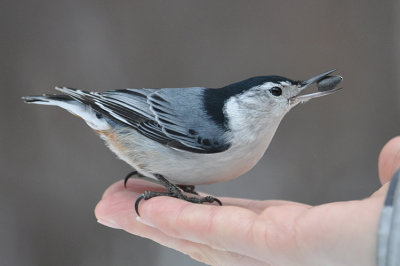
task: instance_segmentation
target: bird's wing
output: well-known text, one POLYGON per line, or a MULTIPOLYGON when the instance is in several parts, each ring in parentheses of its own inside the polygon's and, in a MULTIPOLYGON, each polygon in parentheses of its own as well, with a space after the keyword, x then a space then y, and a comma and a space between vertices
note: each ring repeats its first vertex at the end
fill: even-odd
POLYGON ((202 98, 202 94, 203 88, 153 89, 129 89, 108 91, 103 93, 89 92, 64 87, 57 89, 83 103, 90 106, 98 112, 135 129, 143 135, 160 143, 179 150, 183 150, 198 153, 214 153, 221 152, 229 148, 230 144, 225 135, 223 129, 212 123, 206 113, 200 109, 203 107, 202 98))
POLYGON ((204 103, 204 88, 200 87, 194 87, 190 88, 168 88, 155 91, 148 96, 148 102, 157 122, 161 127, 164 134, 184 145, 208 153, 215 153, 225 151, 230 147, 230 142, 227 133, 224 129, 215 123, 208 115, 205 110, 204 103))

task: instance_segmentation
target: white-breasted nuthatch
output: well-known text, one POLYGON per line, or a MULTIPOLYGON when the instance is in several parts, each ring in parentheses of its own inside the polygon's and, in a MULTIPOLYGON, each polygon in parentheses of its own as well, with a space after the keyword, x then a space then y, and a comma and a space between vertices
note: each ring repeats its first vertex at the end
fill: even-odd
POLYGON ((217 183, 238 177, 252 168, 262 157, 284 115, 293 107, 314 98, 330 94, 339 90, 336 86, 343 79, 338 76, 328 76, 336 70, 332 70, 304 81, 296 81, 280 76, 260 76, 251 78, 217 89, 200 87, 149 89, 128 89, 107 91, 102 93, 85 91, 64 87, 56 89, 64 94, 58 95, 27 96, 22 98, 28 103, 59 106, 80 117, 96 132, 103 138, 108 146, 116 155, 134 168, 139 175, 157 180, 167 188, 168 192, 156 192, 146 191, 136 200, 135 208, 137 213, 140 200, 162 195, 175 197, 197 203, 208 202, 222 203, 214 197, 189 197, 181 190, 195 194, 194 185, 217 183), (318 85, 318 92, 305 95, 298 95, 314 82, 318 85))

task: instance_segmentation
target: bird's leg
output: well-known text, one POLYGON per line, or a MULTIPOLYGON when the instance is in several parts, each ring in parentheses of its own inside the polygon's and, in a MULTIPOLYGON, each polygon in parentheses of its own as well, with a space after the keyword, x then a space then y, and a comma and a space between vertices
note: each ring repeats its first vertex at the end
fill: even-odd
POLYGON ((188 193, 196 195, 200 195, 195 191, 195 186, 193 185, 176 185, 185 192, 188 193))
POLYGON ((152 178, 147 177, 141 174, 137 171, 136 170, 127 174, 125 178, 124 179, 124 185, 125 189, 127 187, 126 185, 129 179, 134 178, 139 179, 143 179, 153 183, 160 184, 158 181, 152 178))
MULTIPOLYGON (((125 178, 124 179, 124 186, 126 189, 126 185, 129 179, 133 178, 134 174, 135 175, 137 176, 134 178, 141 179, 145 179, 151 181, 151 182, 159 184, 159 182, 157 182, 153 179, 147 177, 141 174, 137 171, 136 170, 127 174, 125 178)), ((195 190, 195 186, 193 185, 177 185, 180 189, 187 193, 193 194, 195 195, 199 195, 195 190)))
POLYGON ((202 203, 212 203, 216 202, 220 205, 222 205, 221 201, 218 199, 211 196, 201 197, 200 198, 196 197, 190 197, 183 194, 181 189, 178 186, 171 183, 161 175, 155 174, 157 175, 154 175, 160 182, 168 191, 169 192, 158 192, 146 191, 138 197, 135 203, 135 210, 138 216, 140 216, 138 209, 140 201, 143 199, 143 200, 147 200, 158 196, 167 196, 176 198, 184 200, 189 202, 201 204, 202 203))

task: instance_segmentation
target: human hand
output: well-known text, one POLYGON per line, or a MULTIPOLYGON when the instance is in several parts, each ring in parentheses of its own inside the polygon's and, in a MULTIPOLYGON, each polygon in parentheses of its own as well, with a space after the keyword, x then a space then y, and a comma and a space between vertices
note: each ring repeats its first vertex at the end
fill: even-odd
POLYGON ((225 206, 199 205, 168 197, 157 197, 140 203, 141 218, 137 220, 133 205, 136 199, 144 190, 161 189, 156 185, 140 180, 133 180, 128 183, 128 189, 124 188, 122 181, 116 183, 107 189, 96 208, 95 213, 99 222, 110 227, 122 229, 133 234, 148 238, 186 254, 199 261, 213 265, 375 265, 377 234, 380 215, 390 179, 400 165, 400 137, 396 137, 384 146, 379 158, 379 176, 383 186, 368 198, 361 200, 337 202, 314 206, 293 202, 272 200, 260 201, 232 198, 219 198, 225 206))

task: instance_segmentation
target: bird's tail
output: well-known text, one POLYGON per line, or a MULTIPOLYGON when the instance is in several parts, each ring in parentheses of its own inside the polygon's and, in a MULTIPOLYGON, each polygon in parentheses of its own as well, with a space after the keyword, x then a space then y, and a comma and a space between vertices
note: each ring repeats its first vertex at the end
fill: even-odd
POLYGON ((40 96, 23 96, 22 99, 23 99, 25 103, 34 104, 50 105, 59 106, 69 102, 73 102, 74 100, 73 98, 67 95, 56 95, 44 94, 40 96))
MULTIPOLYGON (((22 97, 25 103, 32 104, 51 105, 60 107, 81 118, 92 128, 98 130, 102 130, 108 128, 109 124, 100 116, 96 115, 97 112, 87 105, 82 102, 76 97, 70 94, 63 94, 57 95, 49 94, 45 94, 38 96, 26 96, 22 97)), ((73 92, 78 90, 71 89, 67 88, 55 88, 65 93, 65 91, 69 91, 73 92)))
POLYGON ((83 107, 82 103, 79 102, 75 100, 75 99, 68 95, 42 94, 44 95, 36 96, 26 96, 22 97, 25 103, 47 105, 58 106, 76 115, 80 116, 84 108, 83 107))

